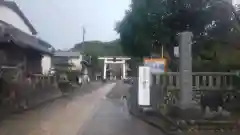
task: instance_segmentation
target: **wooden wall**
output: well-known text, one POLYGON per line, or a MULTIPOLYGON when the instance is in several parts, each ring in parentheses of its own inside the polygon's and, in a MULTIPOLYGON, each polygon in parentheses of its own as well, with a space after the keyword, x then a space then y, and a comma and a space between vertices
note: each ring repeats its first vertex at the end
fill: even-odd
POLYGON ((20 66, 26 74, 27 73, 41 73, 41 63, 42 55, 38 52, 32 49, 28 49, 22 48, 12 43, 0 43, 0 64, 3 65, 16 66, 20 66))

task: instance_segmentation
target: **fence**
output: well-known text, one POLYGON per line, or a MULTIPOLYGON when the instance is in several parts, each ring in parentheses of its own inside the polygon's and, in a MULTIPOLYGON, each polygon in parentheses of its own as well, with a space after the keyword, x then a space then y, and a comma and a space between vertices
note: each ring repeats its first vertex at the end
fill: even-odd
POLYGON ((29 82, 32 88, 35 89, 37 88, 42 89, 46 87, 53 86, 57 86, 57 82, 56 77, 52 75, 49 75, 45 76, 47 75, 37 74, 32 74, 29 79, 29 82))
MULTIPOLYGON (((229 90, 233 89, 234 82, 233 81, 237 74, 233 73, 214 72, 194 72, 192 73, 192 77, 193 83, 192 81, 193 86, 193 90, 216 90, 220 90, 224 89, 225 90, 229 90)), ((180 89, 180 73, 176 72, 167 72, 169 73, 162 74, 158 74, 152 75, 152 79, 153 79, 152 83, 155 84, 159 84, 162 86, 167 86, 168 89, 180 89)))
POLYGON ((0 102, 0 109, 4 108, 4 112, 0 111, 0 113, 4 113, 18 110, 19 109, 24 108, 28 106, 32 106, 36 105, 40 103, 56 97, 61 96, 61 92, 58 88, 57 81, 55 76, 48 76, 40 74, 32 74, 28 76, 23 75, 23 74, 22 70, 16 67, 1 66, 1 70, 0 75, 1 81, 0 102))
MULTIPOLYGON (((231 95, 235 95, 233 94, 239 87, 238 83, 240 80, 236 75, 236 73, 226 72, 193 72, 192 75, 192 80, 193 100, 200 102, 200 98, 204 93, 209 92, 223 92, 223 94, 227 96, 231 95)), ((166 72, 168 73, 160 74, 152 74, 151 89, 152 90, 151 95, 152 98, 151 101, 154 106, 156 106, 160 104, 174 104, 178 102, 179 97, 178 97, 180 89, 180 73, 178 72, 166 72)))

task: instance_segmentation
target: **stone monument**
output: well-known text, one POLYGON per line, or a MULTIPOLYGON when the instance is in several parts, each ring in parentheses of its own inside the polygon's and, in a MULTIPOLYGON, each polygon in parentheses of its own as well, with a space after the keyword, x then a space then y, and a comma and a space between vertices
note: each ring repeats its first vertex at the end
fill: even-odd
POLYGON ((193 35, 192 32, 189 32, 188 31, 180 33, 179 38, 179 45, 180 65, 180 86, 179 101, 176 107, 177 107, 178 116, 184 119, 195 119, 200 117, 201 115, 201 109, 199 105, 193 101, 192 78, 192 39, 193 35))

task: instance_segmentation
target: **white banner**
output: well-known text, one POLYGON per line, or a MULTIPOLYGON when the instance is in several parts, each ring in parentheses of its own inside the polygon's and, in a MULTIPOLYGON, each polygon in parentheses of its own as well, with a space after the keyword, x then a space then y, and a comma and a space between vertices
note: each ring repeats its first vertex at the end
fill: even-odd
POLYGON ((150 71, 150 67, 146 66, 140 66, 139 69, 138 86, 138 104, 141 106, 150 106, 150 77, 151 73, 150 71))

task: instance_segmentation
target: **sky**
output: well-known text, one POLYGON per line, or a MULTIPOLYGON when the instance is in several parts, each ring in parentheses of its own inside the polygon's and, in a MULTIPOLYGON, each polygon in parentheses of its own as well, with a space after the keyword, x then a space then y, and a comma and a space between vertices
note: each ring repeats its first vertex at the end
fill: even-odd
MULTIPOLYGON (((124 16, 125 10, 129 8, 130 0, 14 0, 30 21, 38 32, 39 37, 53 45, 57 49, 67 49, 73 47, 77 43, 82 42, 82 34, 83 36, 82 28, 85 27, 86 31, 85 37, 85 41, 95 40, 106 41, 110 41, 119 38, 119 36, 114 30, 115 25, 117 21, 121 20, 124 16)), ((240 4, 240 0, 233 0, 233 4, 240 4)))
POLYGON ((18 5, 25 15, 31 22, 38 32, 38 36, 44 40, 48 42, 58 49, 65 49, 73 47, 77 43, 82 42, 82 28, 85 27, 86 31, 85 37, 85 41, 95 40, 106 41, 110 41, 119 38, 119 36, 114 30, 116 22, 120 20, 124 17, 125 10, 129 8, 130 0, 14 0, 18 5))
POLYGON ((232 0, 233 4, 233 5, 238 4, 240 4, 240 0, 232 0))

